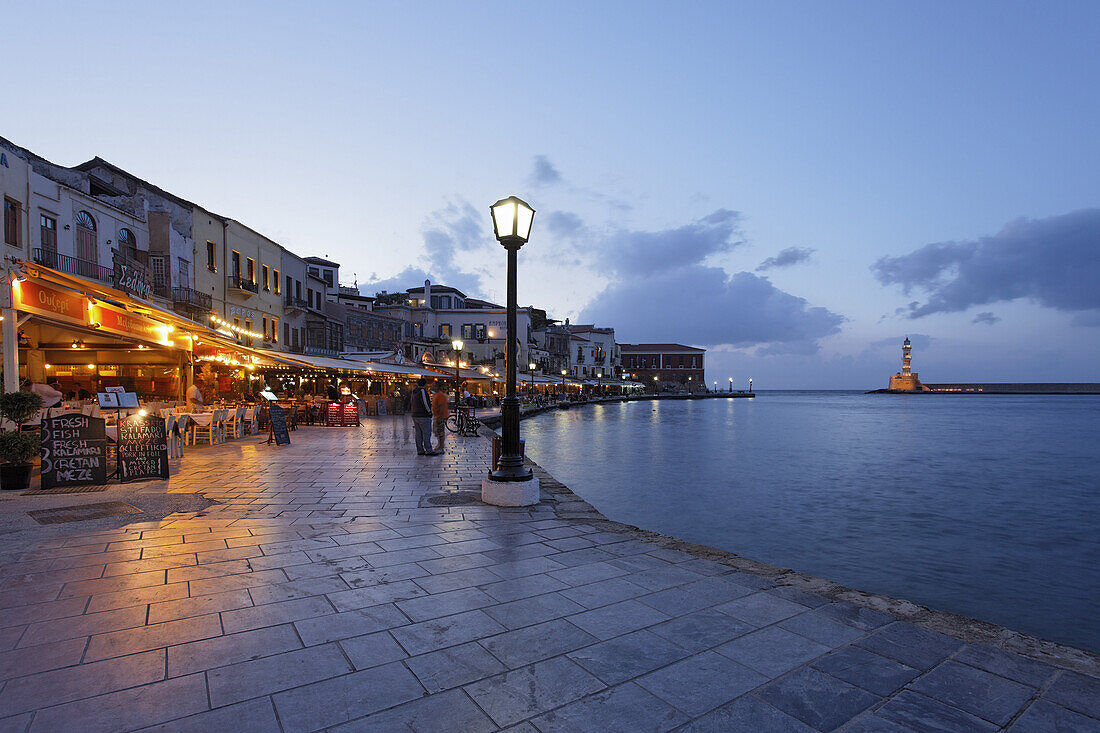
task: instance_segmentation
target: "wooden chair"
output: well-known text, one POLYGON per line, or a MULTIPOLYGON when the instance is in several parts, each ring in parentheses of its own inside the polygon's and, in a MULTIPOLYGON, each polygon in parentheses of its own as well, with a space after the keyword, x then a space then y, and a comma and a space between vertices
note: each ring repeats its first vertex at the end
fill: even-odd
POLYGON ((176 425, 179 438, 179 454, 182 458, 184 454, 183 447, 193 443, 193 437, 192 433, 193 427, 189 415, 176 416, 177 421, 176 425))
POLYGON ((211 419, 209 425, 203 425, 196 423, 194 429, 194 439, 196 445, 200 440, 205 440, 210 446, 224 441, 224 425, 226 410, 216 410, 211 413, 211 419))
POLYGON ((165 420, 166 438, 168 457, 171 458, 179 457, 180 453, 179 449, 180 439, 176 432, 177 424, 177 419, 173 416, 168 416, 165 420))

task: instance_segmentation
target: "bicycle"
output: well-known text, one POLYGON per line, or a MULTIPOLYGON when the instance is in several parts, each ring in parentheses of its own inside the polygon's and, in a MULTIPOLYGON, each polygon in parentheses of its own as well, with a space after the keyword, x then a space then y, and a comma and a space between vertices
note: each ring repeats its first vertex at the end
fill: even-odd
POLYGON ((459 407, 447 419, 446 426, 449 431, 464 436, 477 436, 481 423, 473 415, 473 409, 466 407, 459 407))

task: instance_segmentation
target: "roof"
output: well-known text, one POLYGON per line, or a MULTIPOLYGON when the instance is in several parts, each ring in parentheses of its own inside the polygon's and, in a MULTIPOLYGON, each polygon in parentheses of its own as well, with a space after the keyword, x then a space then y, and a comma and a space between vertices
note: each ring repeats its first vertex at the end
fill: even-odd
POLYGON ((487 308, 497 309, 505 307, 504 306, 480 299, 465 297, 465 304, 468 309, 487 308))
POLYGON ((570 340, 578 341, 589 342, 589 339, 587 339, 578 335, 574 334, 570 334, 570 340))
POLYGON ((321 266, 339 268, 340 264, 318 257, 311 256, 309 257, 304 257, 303 260, 308 263, 321 266))
MULTIPOLYGON (((440 285, 430 285, 433 294, 438 293, 454 293, 466 298, 465 293, 453 287, 440 285)), ((420 293, 424 292, 424 286, 412 288, 406 290, 407 293, 420 293)))
POLYGON ((705 353, 705 349, 692 347, 679 344, 663 343, 655 344, 620 344, 620 351, 625 353, 628 352, 639 353, 662 352, 684 352, 705 353))

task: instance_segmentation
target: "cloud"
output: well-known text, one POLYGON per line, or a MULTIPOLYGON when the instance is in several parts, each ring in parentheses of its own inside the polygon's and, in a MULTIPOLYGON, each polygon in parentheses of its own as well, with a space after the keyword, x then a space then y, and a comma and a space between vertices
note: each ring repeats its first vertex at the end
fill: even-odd
POLYGON ((533 160, 533 168, 529 178, 530 182, 534 185, 539 186, 546 186, 555 184, 562 181, 562 176, 546 155, 536 155, 533 160))
POLYGON ((421 265, 410 265, 393 277, 380 279, 373 272, 370 281, 360 285, 360 292, 371 295, 383 290, 395 292, 423 285, 424 279, 457 288, 468 295, 479 296, 483 294, 482 274, 468 271, 462 263, 469 261, 478 261, 484 259, 470 254, 480 249, 489 249, 494 244, 486 217, 481 217, 471 204, 461 201, 449 204, 429 214, 422 229, 422 236, 426 257, 421 265))
POLYGON ((765 346, 777 353, 811 353, 817 349, 816 339, 838 332, 844 317, 824 308, 811 306, 806 300, 776 288, 767 278, 744 272, 730 275, 720 268, 696 264, 613 282, 584 308, 580 316, 581 321, 613 325, 621 341, 661 342, 665 341, 705 345, 765 346))
POLYGON ((622 230, 612 235, 598 245, 596 252, 598 263, 602 268, 619 276, 648 276, 675 268, 698 264, 711 255, 727 252, 744 243, 739 228, 740 212, 720 208, 709 215, 684 226, 654 232, 622 230))
POLYGON ((1086 209, 1042 219, 1018 219, 1009 223, 999 233, 971 241, 932 243, 900 257, 882 257, 871 268, 878 280, 885 285, 899 285, 907 295, 914 290, 925 292, 927 299, 909 306, 909 317, 917 318, 932 314, 963 311, 971 307, 1025 298, 1047 307, 1062 311, 1100 311, 1100 246, 1100 209, 1086 209))
POLYGON ((551 234, 559 236, 567 236, 575 234, 584 229, 584 222, 577 214, 569 212, 557 211, 551 211, 545 217, 546 225, 551 234))
POLYGON ((764 271, 774 268, 784 268, 809 261, 815 249, 809 248, 789 247, 780 251, 777 255, 765 259, 756 269, 756 271, 764 271))
POLYGON ((972 321, 973 324, 978 324, 993 325, 1002 319, 998 317, 993 313, 988 311, 976 313, 972 321))

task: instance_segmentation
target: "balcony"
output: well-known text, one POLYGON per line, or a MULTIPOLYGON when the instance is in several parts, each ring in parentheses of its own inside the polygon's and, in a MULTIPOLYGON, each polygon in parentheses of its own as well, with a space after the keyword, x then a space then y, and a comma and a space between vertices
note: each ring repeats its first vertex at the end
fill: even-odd
POLYGON ((69 274, 90 278, 109 283, 113 282, 114 268, 105 267, 93 262, 66 255, 62 255, 50 250, 35 248, 32 252, 32 257, 35 263, 69 274))
POLYGON ((188 287, 172 287, 173 310, 184 315, 208 313, 212 307, 212 298, 210 294, 200 292, 188 287))
POLYGON ((234 289, 246 294, 246 296, 256 295, 259 291, 259 287, 257 283, 251 280, 238 276, 228 276, 228 288, 234 289))
POLYGON ((307 302, 304 299, 287 294, 284 298, 284 305, 285 309, 293 311, 306 311, 309 307, 307 302))

